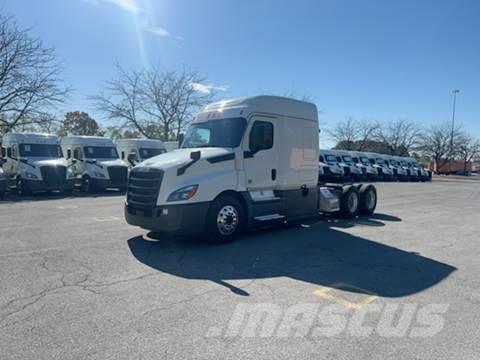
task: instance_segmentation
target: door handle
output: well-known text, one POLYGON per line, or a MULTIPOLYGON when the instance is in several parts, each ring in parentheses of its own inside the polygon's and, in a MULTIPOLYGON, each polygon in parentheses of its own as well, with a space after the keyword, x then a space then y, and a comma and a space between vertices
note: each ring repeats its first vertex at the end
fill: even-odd
POLYGON ((271 177, 272 181, 275 181, 276 179, 276 174, 277 176, 276 169, 272 169, 271 172, 271 177))

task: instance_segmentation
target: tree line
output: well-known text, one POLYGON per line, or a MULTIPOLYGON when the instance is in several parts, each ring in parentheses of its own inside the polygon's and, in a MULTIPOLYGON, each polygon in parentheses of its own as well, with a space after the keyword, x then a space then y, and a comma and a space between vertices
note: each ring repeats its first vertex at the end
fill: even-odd
POLYGON ((472 136, 459 126, 452 129, 451 124, 447 122, 431 125, 427 127, 421 127, 415 122, 404 119, 400 119, 389 122, 384 122, 364 120, 357 120, 350 117, 337 123, 333 128, 327 130, 327 134, 336 144, 335 149, 361 151, 402 156, 413 156, 421 160, 435 162, 437 171, 441 171, 449 161, 455 160, 463 162, 465 172, 468 163, 480 156, 480 140, 472 136))
MULTIPOLYGON (((89 97, 96 110, 109 120, 110 125, 102 128, 96 120, 84 111, 72 111, 58 116, 58 106, 72 95, 73 90, 62 82, 62 67, 56 59, 55 49, 44 46, 41 40, 33 37, 28 29, 21 29, 12 17, 0 13, 0 135, 13 131, 38 131, 68 135, 94 135, 131 138, 142 137, 176 141, 189 124, 194 113, 216 98, 218 94, 214 88, 205 85, 207 79, 186 68, 175 71, 164 71, 157 67, 134 70, 129 70, 117 64, 115 77, 105 82, 100 93, 89 97)), ((468 163, 480 153, 479 141, 460 128, 454 129, 452 138, 449 123, 422 128, 412 121, 402 119, 386 123, 348 118, 326 132, 336 143, 336 148, 399 155, 411 155, 435 161, 439 170, 451 159, 457 159, 468 163)))

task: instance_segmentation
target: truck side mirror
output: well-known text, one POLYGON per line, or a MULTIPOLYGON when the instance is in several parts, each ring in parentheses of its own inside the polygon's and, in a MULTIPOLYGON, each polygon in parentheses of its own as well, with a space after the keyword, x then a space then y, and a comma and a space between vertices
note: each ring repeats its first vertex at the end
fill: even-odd
POLYGON ((67 152, 67 161, 69 158, 70 160, 72 156, 71 149, 68 149, 67 152))
POLYGON ((178 147, 180 148, 183 142, 184 138, 184 134, 182 133, 181 132, 178 136, 178 147))
POLYGON ((137 159, 137 157, 135 153, 129 153, 127 157, 127 161, 133 166, 135 166, 135 163, 137 159))

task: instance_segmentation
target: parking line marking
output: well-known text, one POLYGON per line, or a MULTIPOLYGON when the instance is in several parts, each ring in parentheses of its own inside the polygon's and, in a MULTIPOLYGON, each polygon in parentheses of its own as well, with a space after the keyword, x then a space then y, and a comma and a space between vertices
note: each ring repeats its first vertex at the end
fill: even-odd
POLYGON ((314 294, 324 299, 344 306, 351 309, 358 310, 363 306, 373 302, 379 297, 363 289, 357 287, 342 283, 338 283, 330 286, 325 286, 319 289, 314 290, 314 294), (352 302, 336 296, 330 293, 334 290, 346 290, 350 289, 357 290, 369 294, 367 298, 361 301, 357 302, 352 302))
POLYGON ((121 219, 118 217, 113 216, 109 216, 107 217, 94 217, 93 220, 99 222, 116 221, 121 219))

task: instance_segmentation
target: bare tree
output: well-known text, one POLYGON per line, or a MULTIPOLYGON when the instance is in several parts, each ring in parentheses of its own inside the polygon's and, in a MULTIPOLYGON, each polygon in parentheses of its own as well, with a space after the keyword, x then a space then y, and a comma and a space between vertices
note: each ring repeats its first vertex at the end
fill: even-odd
POLYGON ((62 87, 60 78, 61 68, 55 60, 55 53, 53 48, 45 48, 40 40, 30 37, 28 30, 20 29, 11 17, 0 14, 0 132, 8 132, 15 128, 37 125, 49 120, 44 115, 46 110, 63 101, 70 89, 62 87))
MULTIPOLYGON (((441 170, 449 160, 451 149, 450 141, 451 137, 451 125, 448 123, 437 125, 433 125, 425 131, 421 138, 420 144, 418 148, 423 154, 434 161, 437 172, 441 170)), ((454 130, 454 143, 453 154, 458 153, 458 148, 461 140, 460 139, 461 133, 459 128, 454 130)))
POLYGON ((136 130, 146 137, 150 137, 147 133, 145 120, 142 111, 142 106, 144 91, 143 87, 144 75, 144 71, 133 71, 129 72, 123 69, 121 66, 117 65, 117 78, 107 82, 103 92, 96 96, 90 97, 96 104, 97 110, 104 113, 110 119, 120 121, 119 129, 129 128, 136 130))
POLYGON ((391 155, 395 155, 408 156, 409 152, 418 145, 422 134, 422 129, 414 122, 404 119, 399 119, 392 122, 379 126, 377 136, 378 140, 384 143, 389 150, 391 155))
POLYGON ((103 93, 92 98, 96 103, 97 109, 106 114, 108 118, 122 121, 120 127, 137 131, 142 135, 148 138, 160 138, 164 140, 177 139, 180 133, 185 129, 195 112, 212 100, 215 95, 215 89, 204 84, 205 80, 195 73, 187 70, 162 72, 157 68, 146 70, 130 72, 118 67, 118 78, 108 82, 103 93))
POLYGON ((467 172, 467 167, 469 162, 473 160, 476 156, 480 154, 480 141, 474 138, 468 134, 464 133, 459 135, 458 142, 458 147, 457 151, 458 157, 462 160, 464 168, 463 167, 464 172, 467 172))
POLYGON ((336 147, 346 150, 364 150, 367 143, 372 139, 378 125, 376 123, 366 120, 354 120, 351 116, 342 121, 337 123, 333 129, 327 130, 327 134, 335 141, 337 145, 336 147))

